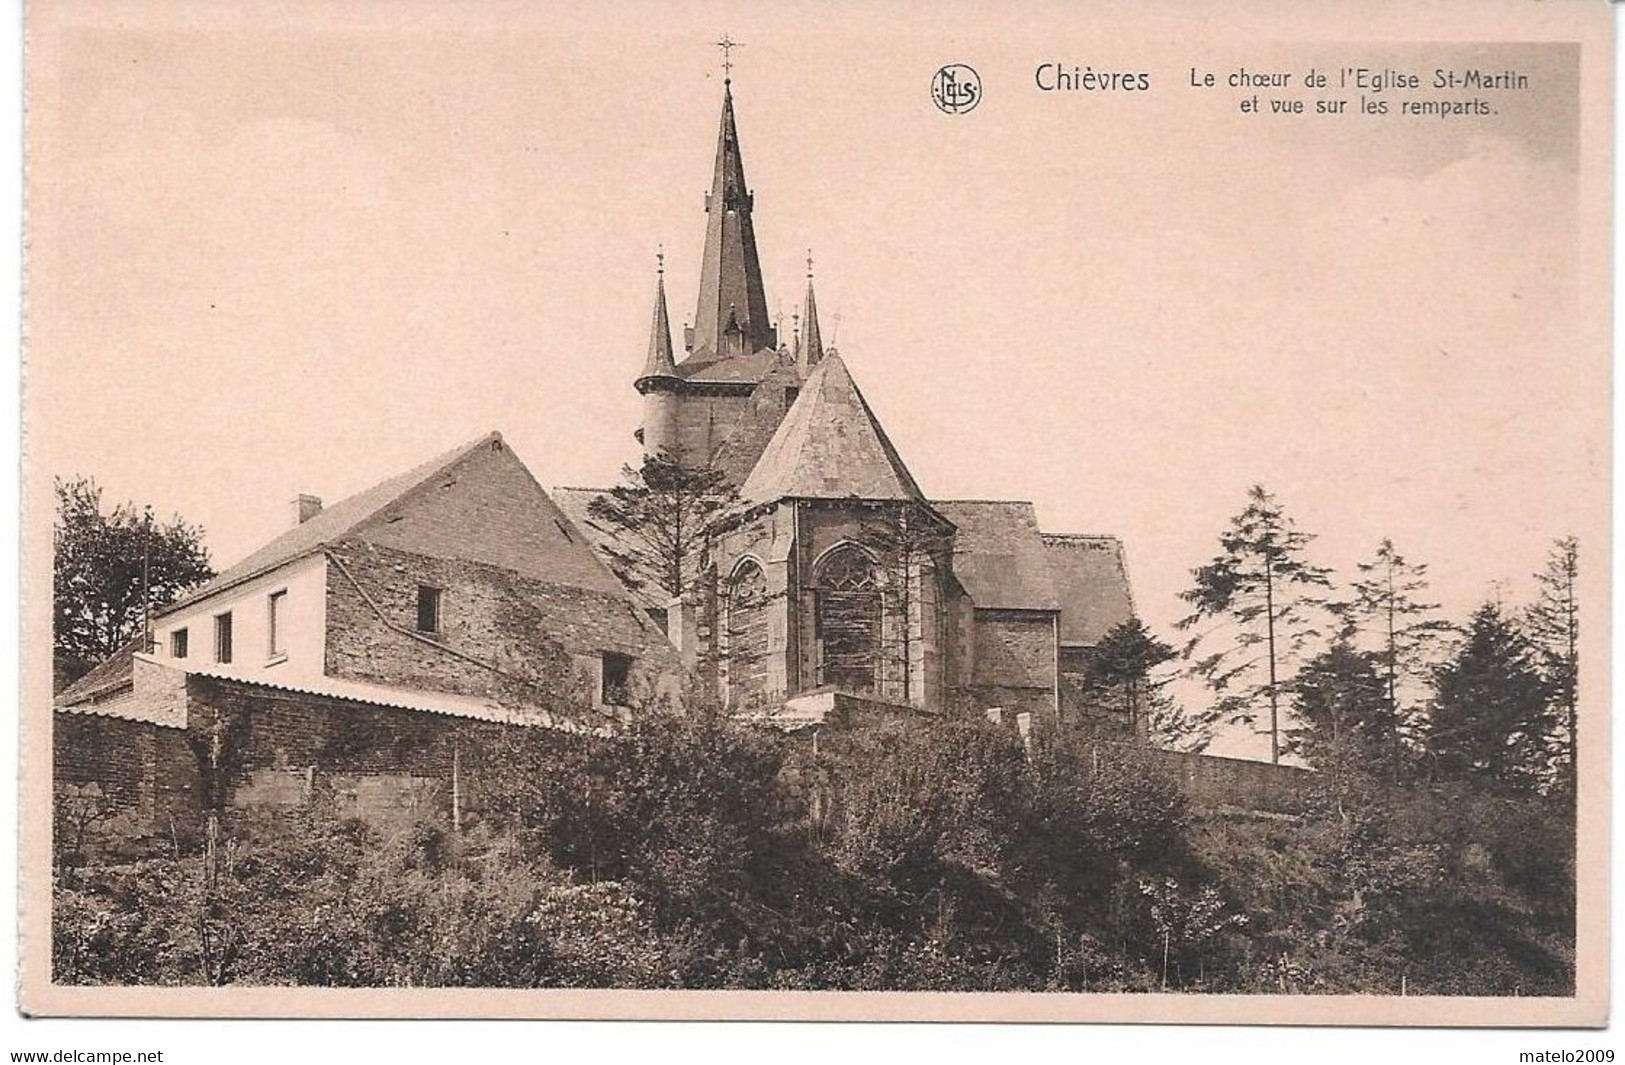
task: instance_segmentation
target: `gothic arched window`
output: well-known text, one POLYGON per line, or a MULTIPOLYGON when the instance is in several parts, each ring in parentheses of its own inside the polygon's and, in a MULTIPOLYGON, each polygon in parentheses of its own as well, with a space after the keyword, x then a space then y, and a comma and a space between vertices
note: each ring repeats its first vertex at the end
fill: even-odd
POLYGON ((740 707, 748 704, 752 697, 765 689, 768 644, 767 585, 764 571, 755 561, 746 560, 735 571, 727 586, 725 655, 730 707, 740 707))
POLYGON ((874 563, 865 551, 847 544, 830 552, 815 570, 815 633, 818 644, 819 683, 854 693, 871 693, 876 691, 882 626, 882 594, 874 563))

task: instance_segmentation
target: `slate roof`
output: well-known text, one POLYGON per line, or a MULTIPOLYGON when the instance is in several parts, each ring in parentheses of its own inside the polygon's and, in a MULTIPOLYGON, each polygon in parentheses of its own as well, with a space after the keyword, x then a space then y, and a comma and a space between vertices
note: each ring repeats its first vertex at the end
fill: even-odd
POLYGON ((424 463, 324 509, 302 523, 289 529, 197 589, 158 612, 159 616, 171 613, 222 590, 309 554, 342 537, 414 489, 481 446, 501 439, 500 434, 494 432, 446 452, 424 463))
POLYGON ((741 497, 749 504, 768 503, 787 498, 820 499, 852 499, 925 502, 923 495, 851 377, 840 355, 830 352, 806 380, 798 396, 773 435, 741 489, 741 497))
POLYGON ((1061 602, 1060 641, 1063 646, 1088 646, 1097 643, 1107 631, 1134 616, 1135 609, 1121 541, 1112 536, 1044 533, 1043 542, 1049 562, 1052 581, 1061 602))
POLYGON ((657 291, 651 326, 651 332, 645 364, 639 380, 660 377, 669 377, 675 374, 670 326, 662 271, 657 280, 657 291))
POLYGON ((53 701, 56 705, 67 706, 90 702, 128 687, 133 683, 133 661, 142 637, 137 636, 83 676, 54 696, 53 701))
POLYGON ((934 502, 931 506, 956 526, 953 565, 955 575, 978 609, 1054 611, 1062 607, 1051 577, 1051 567, 1032 502, 957 500, 934 502))
POLYGON ((772 346, 774 331, 770 323, 752 221, 753 200, 746 183, 731 91, 726 80, 712 183, 706 199, 707 225, 697 297, 692 348, 720 350, 731 319, 739 326, 746 349, 751 350, 772 346))
POLYGON ((764 348, 751 354, 719 358, 708 349, 697 351, 686 358, 674 368, 676 376, 686 381, 696 383, 755 384, 773 370, 779 359, 779 352, 773 348, 764 348))

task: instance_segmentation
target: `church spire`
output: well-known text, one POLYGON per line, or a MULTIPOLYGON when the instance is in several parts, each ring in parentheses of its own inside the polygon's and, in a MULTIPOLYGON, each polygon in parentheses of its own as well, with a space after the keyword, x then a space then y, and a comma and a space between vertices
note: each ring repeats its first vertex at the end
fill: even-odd
POLYGON ((731 92, 731 79, 725 85, 712 186, 706 197, 708 220, 702 262, 697 311, 687 347, 694 352, 709 351, 713 357, 724 356, 723 344, 730 317, 734 319, 745 354, 776 345, 775 331, 770 322, 752 220, 753 197, 746 185, 731 92))
POLYGON ((802 316, 796 354, 799 369, 803 378, 822 360, 824 353, 817 312, 813 281, 812 256, 809 249, 807 260, 807 286, 804 312, 802 316))
POLYGON ((656 378, 675 377, 675 366, 664 283, 664 255, 662 250, 657 255, 657 288, 649 341, 645 364, 637 383, 641 392, 649 380, 656 378))

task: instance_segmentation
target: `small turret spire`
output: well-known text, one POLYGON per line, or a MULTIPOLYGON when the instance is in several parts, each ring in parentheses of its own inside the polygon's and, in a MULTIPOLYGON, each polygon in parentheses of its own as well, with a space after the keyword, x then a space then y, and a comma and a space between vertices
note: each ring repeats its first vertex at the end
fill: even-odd
POLYGON ((813 280, 813 257, 809 248, 807 258, 807 284, 804 311, 801 317, 797 351, 798 364, 804 377, 823 359, 824 351, 818 319, 813 280))
POLYGON ((664 284, 664 253, 662 244, 657 252, 657 286, 647 354, 643 370, 637 381, 641 392, 646 381, 655 378, 675 376, 675 366, 664 284))

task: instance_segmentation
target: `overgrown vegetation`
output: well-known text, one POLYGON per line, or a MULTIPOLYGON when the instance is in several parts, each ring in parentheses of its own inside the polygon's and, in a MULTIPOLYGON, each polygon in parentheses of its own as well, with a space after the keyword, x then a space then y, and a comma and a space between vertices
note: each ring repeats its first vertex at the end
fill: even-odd
POLYGON ((711 714, 647 718, 621 738, 515 733, 479 809, 460 833, 433 821, 387 836, 316 803, 273 830, 224 834, 215 849, 177 847, 136 860, 59 864, 55 913, 55 979, 72 983, 758 988, 1568 994, 1573 951, 1572 837, 1551 796, 1499 794, 1471 779, 1397 789, 1369 773, 1349 773, 1312 791, 1297 817, 1194 811, 1157 751, 1046 734, 1029 751, 1010 730, 977 720, 873 725, 820 745, 750 729, 711 714))
MULTIPOLYGON (((229 719, 196 734, 204 797, 198 820, 138 856, 109 845, 127 831, 107 798, 91 788, 57 799, 53 975, 61 983, 406 986, 1010 990, 1523 995, 1572 995, 1575 941, 1575 745, 1577 741, 1577 545, 1558 540, 1528 611, 1487 602, 1456 628, 1426 598, 1425 570, 1384 541, 1343 599, 1277 501, 1257 488, 1189 598, 1200 656, 1187 647, 1186 668, 1218 689, 1212 708, 1185 714, 1163 692, 1174 651, 1134 620, 1108 635, 1081 690, 1150 735, 1193 749, 1213 719, 1266 723, 1275 751, 1310 765, 1289 808, 1191 798, 1180 755, 1043 721, 1028 737, 975 715, 873 720, 856 728, 786 734, 739 723, 691 688, 678 709, 644 704, 617 733, 513 728, 466 755, 481 771, 458 824, 428 820, 390 833, 345 817, 321 795, 273 825, 236 823, 217 786, 235 748, 229 719)), ((567 687, 567 664, 544 657, 515 666, 527 687, 567 687)))
POLYGON ((107 510, 101 487, 90 477, 55 480, 57 509, 53 532, 53 680, 59 691, 142 634, 148 616, 214 576, 200 528, 174 516, 167 521, 156 521, 151 508, 124 501, 107 510))

